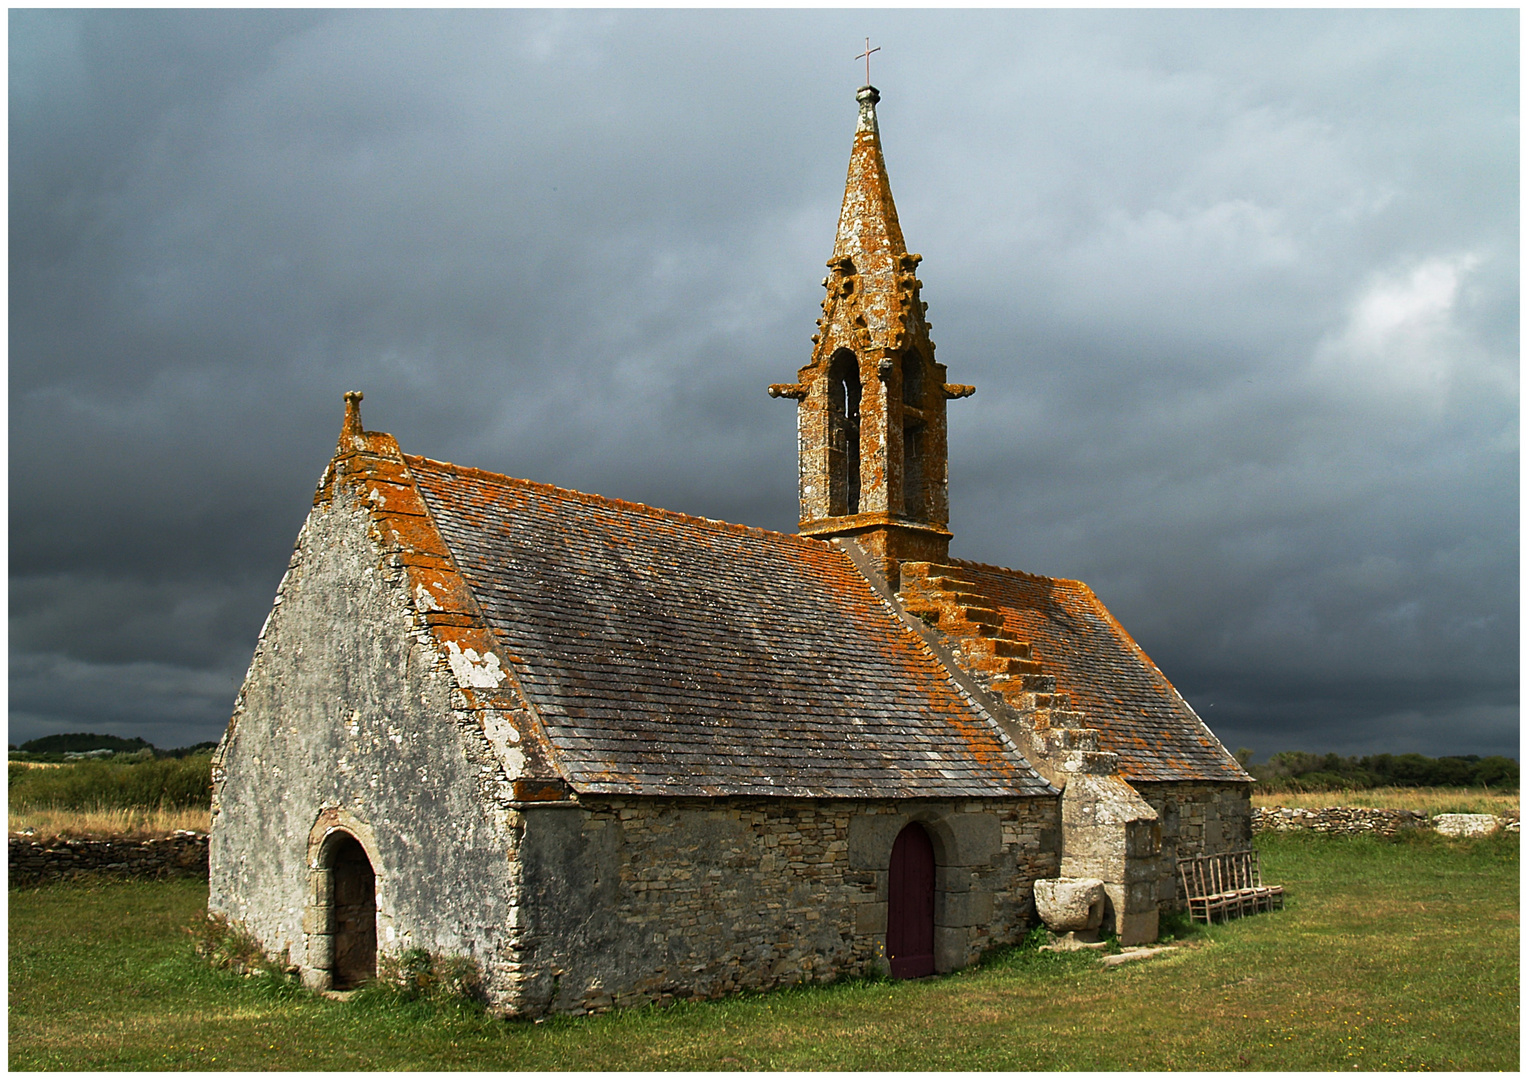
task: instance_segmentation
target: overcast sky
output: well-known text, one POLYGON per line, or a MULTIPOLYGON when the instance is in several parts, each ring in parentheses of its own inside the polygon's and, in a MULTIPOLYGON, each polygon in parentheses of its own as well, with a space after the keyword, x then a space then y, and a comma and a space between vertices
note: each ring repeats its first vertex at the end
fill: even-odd
POLYGON ((365 422, 418 454, 731 521, 795 531, 795 406, 764 393, 807 363, 847 165, 868 33, 887 165, 943 363, 978 395, 950 405, 952 555, 1088 582, 1228 745, 1256 750, 1518 754, 1518 15, 1516 11, 418 12, 10 11, 10 742, 61 731, 105 731, 174 746, 219 736, 341 421, 344 390, 363 389, 365 422))

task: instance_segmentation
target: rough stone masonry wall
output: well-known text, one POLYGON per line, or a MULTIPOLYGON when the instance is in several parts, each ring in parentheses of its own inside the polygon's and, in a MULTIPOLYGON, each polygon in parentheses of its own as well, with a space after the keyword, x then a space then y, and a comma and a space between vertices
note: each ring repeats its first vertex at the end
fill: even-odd
POLYGON ((990 948, 1018 941, 1033 920, 1033 881, 1058 873, 1058 806, 1054 798, 955 801, 927 800, 849 802, 836 800, 614 798, 573 808, 526 807, 519 851, 522 888, 516 1011, 582 1013, 652 1001, 700 998, 883 970, 889 857, 894 838, 911 819, 924 822, 936 851, 936 968, 944 972, 969 964, 990 948))
POLYGON ((488 975, 488 995, 502 997, 503 953, 509 944, 515 902, 509 821, 494 753, 472 717, 453 708, 456 685, 432 641, 418 626, 405 589, 398 587, 369 533, 370 516, 337 498, 333 505, 314 508, 250 667, 215 773, 210 869, 210 909, 242 923, 269 953, 286 951, 316 985, 325 966, 310 842, 332 822, 362 842, 376 876, 377 944, 383 954, 417 947, 473 959, 488 975))
POLYGON ((1183 908, 1176 864, 1179 858, 1250 848, 1252 839, 1252 812, 1249 783, 1167 782, 1132 781, 1132 785, 1157 813, 1160 820, 1162 840, 1157 873, 1159 910, 1166 912, 1183 908))
POLYGON ((49 839, 41 842, 22 836, 9 837, 9 881, 12 886, 70 877, 83 873, 104 873, 138 877, 206 876, 208 865, 208 836, 203 833, 181 831, 169 837, 140 840, 49 839))

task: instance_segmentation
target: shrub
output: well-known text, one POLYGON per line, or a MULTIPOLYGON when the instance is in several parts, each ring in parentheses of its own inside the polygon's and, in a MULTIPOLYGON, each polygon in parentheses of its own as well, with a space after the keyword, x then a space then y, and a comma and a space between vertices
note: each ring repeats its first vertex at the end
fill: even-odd
POLYGON ((13 810, 40 807, 81 810, 140 807, 169 809, 210 806, 211 781, 210 754, 190 757, 125 762, 85 761, 43 769, 14 764, 9 767, 9 805, 13 810))
POLYGON ((285 950, 278 956, 273 957, 264 952, 258 943, 243 927, 218 914, 204 911, 184 930, 192 938, 194 951, 214 968, 248 976, 261 976, 284 981, 292 981, 297 972, 285 950))
POLYGON ((127 739, 115 736, 86 733, 69 733, 42 737, 22 743, 17 749, 23 752, 37 754, 54 754, 104 751, 130 753, 142 750, 152 750, 151 744, 141 738, 127 739))
POLYGON ((1314 792, 1340 790, 1361 790, 1378 787, 1488 787, 1515 791, 1519 782, 1518 762, 1501 756, 1482 758, 1472 755, 1430 758, 1414 753, 1343 758, 1334 753, 1319 755, 1296 751, 1273 754, 1266 762, 1248 767, 1264 792, 1314 792))
POLYGON ((482 996, 482 979, 476 964, 468 958, 437 954, 421 947, 397 953, 380 953, 377 962, 377 985, 389 990, 405 1001, 444 999, 480 1000, 482 996))

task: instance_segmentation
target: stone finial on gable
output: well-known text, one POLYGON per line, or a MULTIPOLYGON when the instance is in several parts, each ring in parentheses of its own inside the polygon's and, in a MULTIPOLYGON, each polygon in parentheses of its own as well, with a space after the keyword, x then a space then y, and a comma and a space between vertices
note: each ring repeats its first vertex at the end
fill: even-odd
POLYGON ((361 419, 360 404, 364 396, 362 391, 349 391, 344 394, 345 412, 341 435, 345 437, 360 436, 363 431, 361 419))
POLYGON ((348 452, 366 449, 363 442, 364 433, 360 408, 360 404, 364 396, 362 392, 353 390, 344 393, 345 412, 338 444, 338 453, 343 454, 348 452))

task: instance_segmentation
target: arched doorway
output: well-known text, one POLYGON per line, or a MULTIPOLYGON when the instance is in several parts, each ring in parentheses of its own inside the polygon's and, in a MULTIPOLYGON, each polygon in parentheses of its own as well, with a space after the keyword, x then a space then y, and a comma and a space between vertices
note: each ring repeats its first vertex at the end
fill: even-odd
POLYGON ((349 833, 336 832, 331 840, 326 861, 332 877, 332 903, 330 915, 333 940, 331 987, 337 990, 350 989, 376 976, 376 895, 374 870, 362 845, 349 833))
POLYGON ((932 974, 934 970, 934 927, 935 859, 933 845, 926 831, 918 823, 911 823, 903 829, 894 842, 890 861, 886 950, 893 978, 914 978, 932 974))

